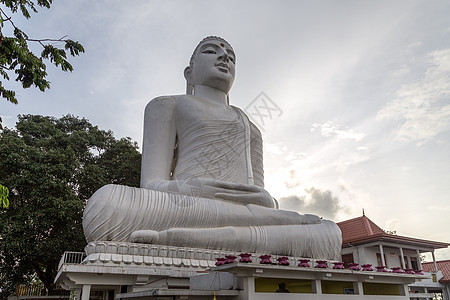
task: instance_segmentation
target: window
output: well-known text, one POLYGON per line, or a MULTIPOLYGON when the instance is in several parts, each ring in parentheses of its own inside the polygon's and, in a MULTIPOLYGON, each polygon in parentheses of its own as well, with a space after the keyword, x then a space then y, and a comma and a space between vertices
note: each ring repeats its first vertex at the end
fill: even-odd
POLYGON ((404 290, 403 285, 399 284, 376 283, 375 283, 363 282, 363 294, 366 295, 395 295, 402 296, 406 295, 404 290))
MULTIPOLYGON (((377 264, 378 266, 382 266, 383 265, 381 255, 381 253, 376 253, 377 259, 377 264)), ((385 267, 389 267, 387 265, 386 255, 384 254, 383 254, 385 263, 386 264, 385 267)))
MULTIPOLYGON (((404 256, 405 268, 407 269, 409 268, 408 259, 407 261, 407 256, 404 256)), ((402 264, 401 255, 399 255, 399 266, 402 267, 402 264)))
POLYGON ((322 289, 322 293, 325 294, 354 294, 354 289, 353 282, 337 281, 330 281, 322 280, 321 283, 322 289))
POLYGON ((342 260, 344 263, 344 267, 347 268, 349 267, 349 263, 354 263, 354 260, 353 253, 349 254, 342 255, 342 260))
POLYGON ((254 279, 255 287, 255 292, 258 293, 313 293, 313 285, 311 280, 296 279, 280 278, 266 278, 258 277, 254 279))
POLYGON ((413 270, 417 270, 419 269, 417 259, 417 257, 410 257, 411 263, 411 267, 413 270))

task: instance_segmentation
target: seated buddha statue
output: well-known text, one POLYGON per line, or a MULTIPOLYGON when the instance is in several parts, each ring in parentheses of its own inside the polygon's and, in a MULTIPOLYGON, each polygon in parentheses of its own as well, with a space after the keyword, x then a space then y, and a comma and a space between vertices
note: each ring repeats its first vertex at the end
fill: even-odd
POLYGON ((230 44, 220 37, 207 37, 200 42, 194 51, 189 64, 184 71, 188 89, 185 95, 164 96, 153 99, 145 108, 144 121, 144 131, 140 188, 117 185, 107 185, 98 190, 88 201, 83 216, 83 227, 87 241, 106 241, 129 242, 188 247, 332 259, 338 259, 341 245, 341 233, 336 224, 313 215, 302 215, 295 212, 278 209, 277 203, 264 188, 264 177, 261 133, 242 110, 229 104, 229 93, 235 78, 236 56, 230 44))

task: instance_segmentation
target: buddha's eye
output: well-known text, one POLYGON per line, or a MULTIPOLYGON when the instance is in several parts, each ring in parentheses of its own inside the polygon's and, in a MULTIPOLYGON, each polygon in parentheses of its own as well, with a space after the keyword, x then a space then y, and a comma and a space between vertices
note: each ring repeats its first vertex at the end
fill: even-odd
POLYGON ((233 62, 234 64, 235 62, 235 58, 231 56, 229 56, 229 60, 233 62))
POLYGON ((216 54, 216 51, 211 49, 207 49, 203 51, 202 52, 202 53, 211 54, 216 54))

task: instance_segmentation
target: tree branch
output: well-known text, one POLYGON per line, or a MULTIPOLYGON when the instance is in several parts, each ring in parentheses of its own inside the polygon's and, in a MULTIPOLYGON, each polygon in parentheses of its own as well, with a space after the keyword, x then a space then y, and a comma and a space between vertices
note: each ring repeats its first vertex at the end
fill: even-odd
POLYGON ((12 22, 12 17, 9 17, 0 7, 0 12, 6 17, 2 20, 5 21, 9 21, 15 29, 18 29, 15 25, 13 21, 12 22))
MULTIPOLYGON (((43 46, 43 47, 46 46, 42 43, 47 42, 66 42, 67 40, 68 39, 64 39, 68 36, 66 35, 58 39, 37 39, 25 38, 26 41, 37 42, 43 46)), ((0 12, 6 17, 2 20, 5 21, 9 21, 14 28, 20 30, 14 23, 12 20, 12 17, 9 17, 0 7, 0 12)))
POLYGON ((67 40, 63 38, 65 38, 68 36, 66 35, 64 36, 59 39, 26 39, 27 41, 44 42, 64 42, 67 40))

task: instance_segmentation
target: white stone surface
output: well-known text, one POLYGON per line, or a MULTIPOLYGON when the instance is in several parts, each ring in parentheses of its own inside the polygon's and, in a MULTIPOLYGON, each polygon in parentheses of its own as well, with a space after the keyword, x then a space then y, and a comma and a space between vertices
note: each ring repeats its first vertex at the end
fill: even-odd
POLYGON ((235 54, 230 45, 222 39, 213 37, 203 40, 195 50, 190 64, 185 70, 188 95, 160 97, 151 101, 145 108, 143 150, 140 189, 110 184, 97 191, 89 200, 83 216, 83 225, 87 241, 99 241, 136 242, 235 251, 333 259, 340 257, 341 235, 339 228, 331 221, 321 220, 316 216, 275 209, 274 200, 264 188, 261 133, 240 109, 229 105, 228 93, 233 83, 235 74, 235 54))
MULTIPOLYGON (((182 269, 186 270, 190 269, 203 270, 209 269, 216 266, 216 258, 232 255, 237 257, 236 261, 239 260, 241 252, 231 251, 219 251, 210 249, 206 249, 185 247, 178 247, 162 245, 153 245, 122 242, 100 241, 95 242, 90 242, 85 248, 86 257, 83 262, 84 265, 99 266, 108 266, 112 267, 116 266, 149 266, 161 268, 169 267, 173 269, 182 269)), ((264 253, 251 253, 250 257, 254 263, 258 264, 260 260, 258 257, 264 253)), ((291 257, 289 257, 290 266, 297 266, 299 259, 305 257, 291 257)), ((277 262, 277 255, 272 255, 272 261, 277 262)), ((316 264, 313 259, 310 264, 312 269, 316 264)), ((328 266, 333 267, 330 261, 328 266)))

